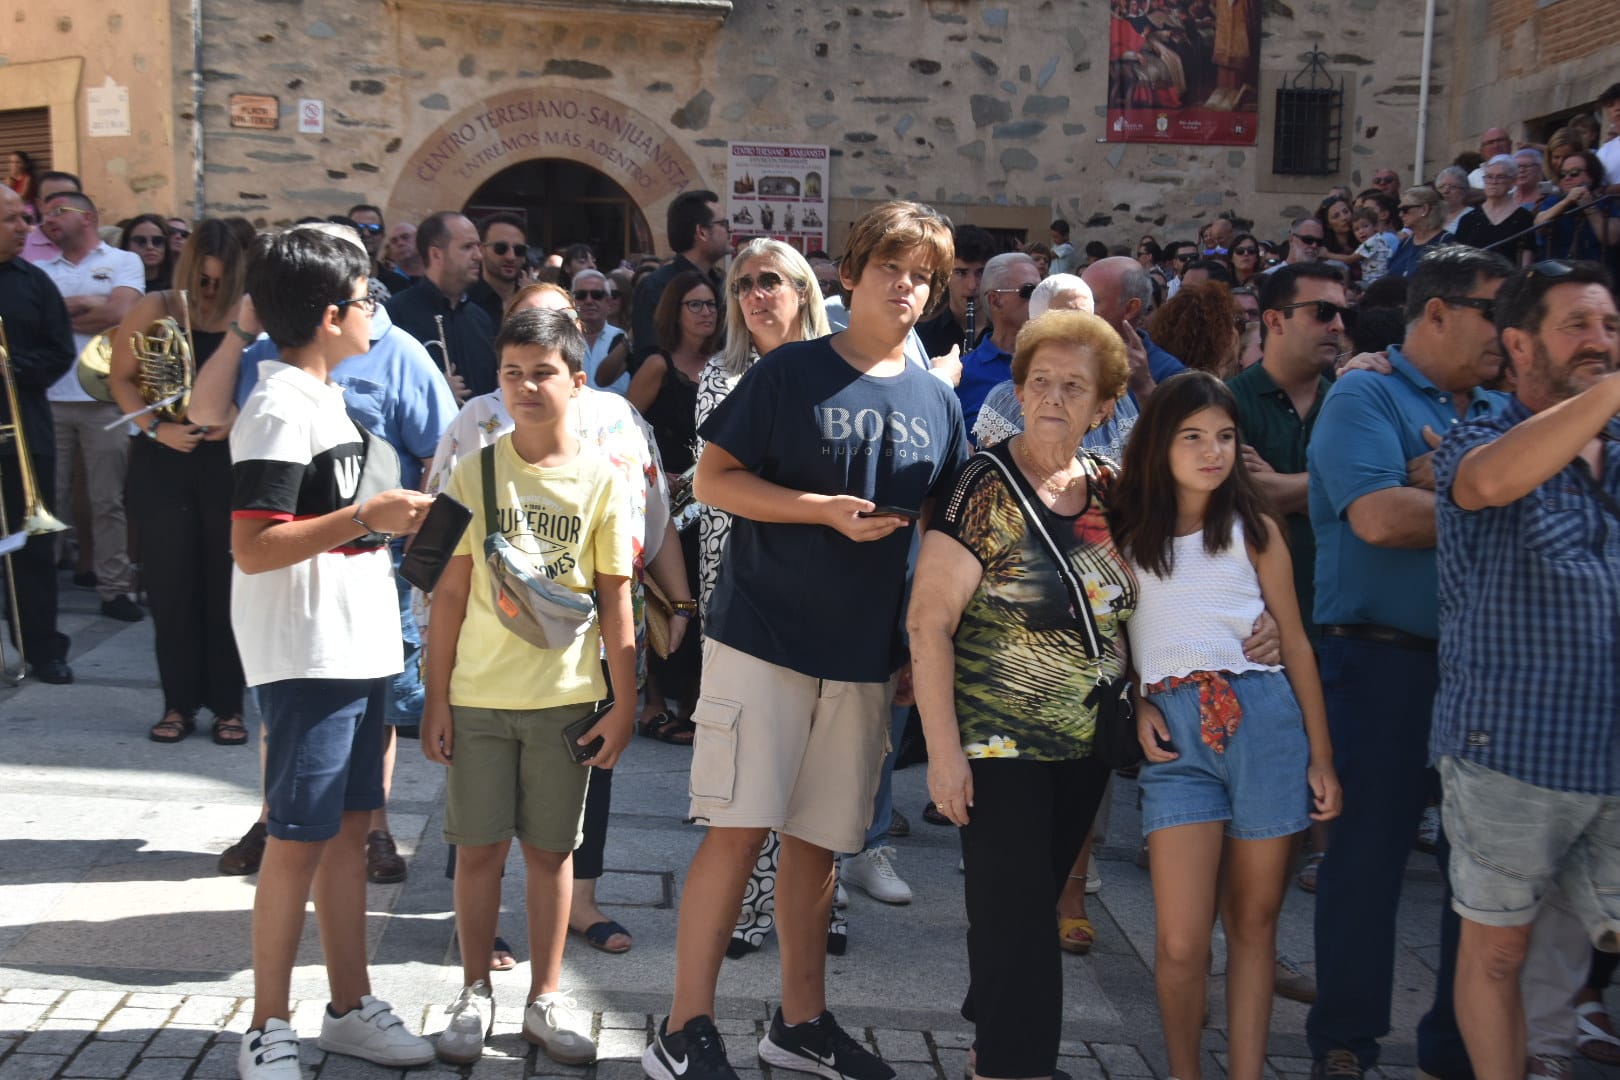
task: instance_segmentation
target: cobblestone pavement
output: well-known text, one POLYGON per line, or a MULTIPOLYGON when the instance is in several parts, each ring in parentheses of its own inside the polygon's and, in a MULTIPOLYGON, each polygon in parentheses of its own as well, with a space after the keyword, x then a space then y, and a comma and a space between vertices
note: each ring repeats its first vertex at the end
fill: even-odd
MULTIPOLYGON (((62 629, 74 636, 75 685, 0 690, 0 1080, 75 1078, 198 1080, 234 1077, 236 1046, 250 1016, 249 924, 254 880, 218 876, 214 861, 254 820, 259 800, 254 752, 214 746, 203 733, 170 747, 145 738, 160 712, 149 621, 128 626, 98 617, 94 592, 71 588, 64 575, 62 629)), ((521 1039, 519 1008, 528 984, 527 964, 493 977, 498 1002, 495 1033, 483 1060, 467 1070, 433 1066, 408 1071, 414 1077, 515 1078, 541 1076, 638 1080, 640 1050, 668 1004, 678 892, 699 833, 682 823, 688 750, 637 738, 615 773, 614 807, 599 900, 636 938, 631 953, 612 957, 570 939, 563 980, 592 1018, 602 1057, 590 1068, 556 1066, 521 1039)), ((848 954, 828 959, 828 1004, 845 1027, 870 1041, 905 1080, 960 1080, 970 1033, 957 1011, 965 984, 964 924, 954 833, 922 823, 924 769, 896 774, 897 805, 912 819, 912 835, 894 842, 896 868, 916 894, 913 904, 895 908, 853 893, 848 954)), ((1098 944, 1086 957, 1065 957, 1063 1070, 1075 1079, 1166 1076, 1152 987, 1153 919, 1148 876, 1132 864, 1139 837, 1134 784, 1117 782, 1100 865, 1105 887, 1089 906, 1098 944)), ((415 1031, 436 1032, 460 985, 442 834, 442 771, 403 740, 390 805, 390 826, 411 867, 407 882, 368 890, 367 945, 373 985, 415 1031)), ((1403 902, 1392 1035, 1377 1076, 1407 1078, 1413 1074, 1413 1032, 1432 992, 1439 890, 1433 861, 1414 857, 1403 902)), ((777 994, 777 956, 770 941, 760 953, 724 964, 717 1001, 720 1026, 743 1080, 770 1077, 754 1051, 777 994)), ((312 917, 293 974, 294 1026, 302 1035, 306 1074, 324 1080, 394 1076, 398 1072, 319 1052, 315 1044, 326 989, 312 917)), ((1308 1075, 1303 1005, 1277 1000, 1268 1076, 1284 1080, 1308 1075)), ((1280 948, 1310 972, 1313 909, 1310 895, 1290 888, 1279 931, 1280 948)), ((1224 944, 1217 939, 1204 1076, 1225 1077, 1224 944)), ((505 880, 501 932, 525 960, 521 861, 514 857, 505 880)), ((1612 1076, 1582 1062, 1578 1077, 1612 1076)))

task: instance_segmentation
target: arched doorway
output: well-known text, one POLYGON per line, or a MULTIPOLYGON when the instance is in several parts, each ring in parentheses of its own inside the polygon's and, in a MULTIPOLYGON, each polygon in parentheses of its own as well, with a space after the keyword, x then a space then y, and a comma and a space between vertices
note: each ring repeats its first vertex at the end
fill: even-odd
MULTIPOLYGON (((568 161, 585 169, 574 176, 597 176, 610 183, 615 194, 598 198, 628 199, 650 230, 650 249, 665 250, 664 221, 669 202, 680 192, 701 185, 699 166, 680 144, 656 122, 628 104, 581 87, 539 84, 470 101, 445 122, 416 136, 415 149, 400 161, 388 205, 392 215, 413 221, 448 207, 471 206, 485 187, 500 181, 508 195, 521 195, 523 207, 530 205, 535 193, 508 189, 501 177, 530 162, 552 167, 568 161)), ((532 219, 542 230, 567 227, 554 211, 532 219)), ((412 127, 423 122, 427 113, 411 113, 412 127)), ((560 172, 551 178, 562 184, 568 179, 560 172)))
POLYGON ((462 210, 476 222, 501 210, 514 213, 527 220, 529 241, 546 253, 579 241, 591 245, 599 266, 609 269, 629 254, 653 251, 653 239, 644 215, 626 190, 604 173, 585 165, 563 159, 537 158, 512 165, 490 178, 473 193, 462 210))

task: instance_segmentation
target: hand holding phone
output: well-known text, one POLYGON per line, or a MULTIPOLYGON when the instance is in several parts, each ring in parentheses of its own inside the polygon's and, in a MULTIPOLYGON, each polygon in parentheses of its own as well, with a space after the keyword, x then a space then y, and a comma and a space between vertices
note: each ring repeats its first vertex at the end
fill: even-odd
POLYGON ((910 522, 916 522, 919 517, 918 511, 891 505, 881 505, 875 507, 871 510, 858 512, 857 516, 863 518, 890 516, 898 517, 910 522))

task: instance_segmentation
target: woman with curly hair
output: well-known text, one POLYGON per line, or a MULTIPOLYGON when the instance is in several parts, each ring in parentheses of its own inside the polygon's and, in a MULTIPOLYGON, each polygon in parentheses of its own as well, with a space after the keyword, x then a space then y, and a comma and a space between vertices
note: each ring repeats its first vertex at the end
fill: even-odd
POLYGON ((1227 287, 1218 281, 1185 287, 1155 312, 1147 329, 1154 343, 1178 358, 1189 368, 1207 371, 1224 380, 1238 372, 1241 339, 1246 320, 1227 287))

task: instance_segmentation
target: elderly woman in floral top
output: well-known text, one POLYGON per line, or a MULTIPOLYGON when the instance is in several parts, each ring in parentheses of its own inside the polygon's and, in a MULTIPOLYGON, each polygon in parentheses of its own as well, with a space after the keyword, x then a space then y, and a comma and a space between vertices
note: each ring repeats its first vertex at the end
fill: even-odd
POLYGON ((1101 801, 1109 771, 1092 752, 1099 686, 1125 677, 1124 625, 1135 605, 1137 582, 1111 540, 1105 510, 1116 467, 1080 445, 1087 432, 1106 421, 1125 390, 1128 368, 1123 342, 1105 321, 1082 311, 1053 311, 1029 321, 1017 337, 1012 368, 1025 431, 969 459, 922 541, 908 618, 916 696, 928 745, 930 798, 962 832, 970 984, 962 1014, 976 1025, 976 1074, 997 1079, 1053 1076, 1061 1028, 1062 972, 1053 911, 1101 801), (1068 587, 1043 532, 1060 555, 1090 609, 1076 617, 1068 587))

